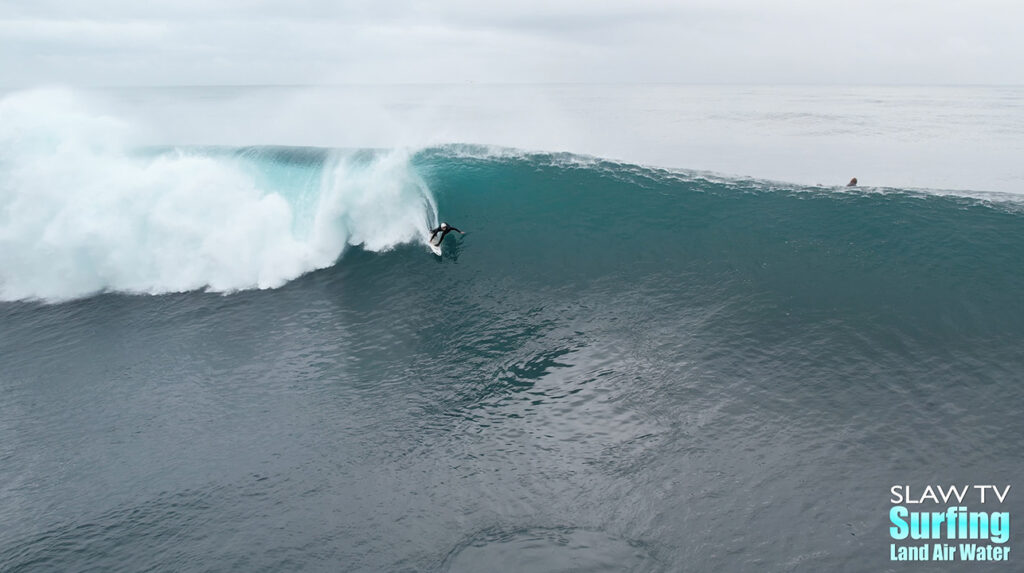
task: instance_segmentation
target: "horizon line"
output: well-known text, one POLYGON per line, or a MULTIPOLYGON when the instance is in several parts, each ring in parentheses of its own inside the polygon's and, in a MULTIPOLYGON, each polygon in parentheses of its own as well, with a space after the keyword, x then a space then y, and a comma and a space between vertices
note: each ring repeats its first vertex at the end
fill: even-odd
POLYGON ((330 83, 211 83, 151 84, 85 84, 69 82, 42 82, 30 84, 0 86, 0 90, 9 91, 51 88, 110 89, 225 88, 324 88, 357 87, 418 86, 491 86, 495 87, 510 86, 675 86, 700 87, 821 87, 852 88, 874 87, 899 88, 1023 88, 1024 83, 995 84, 991 83, 965 83, 961 84, 941 83, 846 83, 828 82, 824 83, 802 82, 687 82, 665 81, 600 81, 566 82, 485 81, 466 80, 462 81, 422 82, 352 82, 330 83))

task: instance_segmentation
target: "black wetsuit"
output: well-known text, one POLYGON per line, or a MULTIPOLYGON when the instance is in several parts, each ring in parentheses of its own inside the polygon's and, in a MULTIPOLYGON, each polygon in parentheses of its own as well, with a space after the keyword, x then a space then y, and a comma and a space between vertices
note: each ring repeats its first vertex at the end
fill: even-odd
POLYGON ((461 234, 464 232, 454 227, 449 225, 447 228, 443 229, 440 226, 436 228, 431 230, 431 235, 430 242, 435 245, 440 245, 444 238, 446 234, 451 231, 455 231, 461 234), (439 231, 441 235, 435 243, 434 238, 439 231))

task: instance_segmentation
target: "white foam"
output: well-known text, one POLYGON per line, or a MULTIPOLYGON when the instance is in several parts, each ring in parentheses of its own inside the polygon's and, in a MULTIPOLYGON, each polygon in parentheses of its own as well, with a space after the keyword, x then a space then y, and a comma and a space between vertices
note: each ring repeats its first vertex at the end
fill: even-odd
POLYGON ((133 152, 132 127, 119 119, 93 112, 77 95, 65 90, 37 90, 12 94, 0 100, 0 300, 38 299, 54 302, 107 290, 155 294, 202 289, 224 292, 246 289, 278 287, 304 273, 332 265, 349 244, 380 252, 402 243, 421 241, 428 224, 438 217, 429 189, 410 166, 408 153, 395 151, 361 163, 339 154, 324 167, 309 228, 295 224, 294 207, 281 192, 258 182, 238 159, 186 151, 143 156, 133 152))

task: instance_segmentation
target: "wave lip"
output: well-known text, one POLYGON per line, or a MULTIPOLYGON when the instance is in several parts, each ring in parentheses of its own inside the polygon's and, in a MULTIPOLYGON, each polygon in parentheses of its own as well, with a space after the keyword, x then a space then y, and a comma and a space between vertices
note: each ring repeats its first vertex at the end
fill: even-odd
POLYGON ((180 147, 149 155, 137 151, 129 124, 90 111, 67 90, 19 92, 0 100, 0 299, 60 301, 106 291, 155 294, 203 289, 220 292, 280 286, 301 274, 333 264, 349 244, 376 251, 419 240, 437 215, 436 204, 424 181, 415 173, 404 150, 369 155, 327 151, 318 161, 297 167, 268 153, 226 154, 180 147), (302 171, 300 178, 288 175, 295 169, 302 171))

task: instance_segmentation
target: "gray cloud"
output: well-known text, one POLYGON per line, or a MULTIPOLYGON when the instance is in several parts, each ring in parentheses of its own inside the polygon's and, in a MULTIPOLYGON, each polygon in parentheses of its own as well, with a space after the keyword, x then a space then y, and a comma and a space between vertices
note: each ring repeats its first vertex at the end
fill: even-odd
POLYGON ((639 2, 526 0, 493 4, 461 0, 373 2, 357 1, 181 1, 156 5, 118 0, 69 1, 39 0, 32 2, 0 1, 0 80, 9 87, 48 83, 107 85, 465 82, 625 82, 766 83, 965 83, 1024 84, 1024 43, 1013 28, 1024 18, 1024 5, 1010 0, 955 1, 869 0, 858 3, 796 0, 646 1, 639 2))

